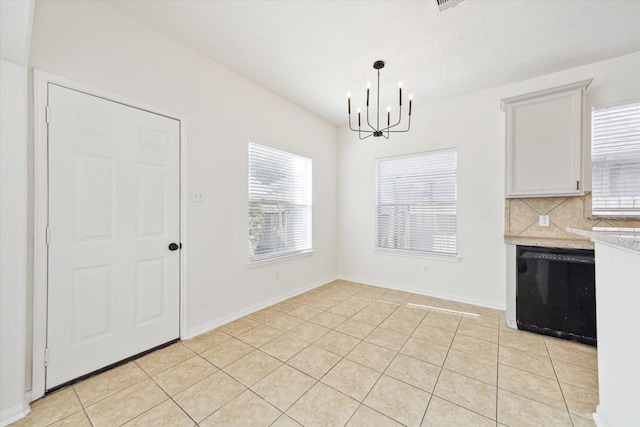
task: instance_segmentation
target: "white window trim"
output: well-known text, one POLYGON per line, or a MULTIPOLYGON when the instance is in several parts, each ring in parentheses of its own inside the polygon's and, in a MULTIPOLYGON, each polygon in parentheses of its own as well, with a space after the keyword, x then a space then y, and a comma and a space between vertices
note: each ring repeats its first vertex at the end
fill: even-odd
POLYGON ((300 252, 281 255, 254 261, 249 261, 247 265, 248 268, 253 268, 271 264, 279 263, 287 260, 302 258, 310 256, 316 252, 315 249, 308 249, 300 252))
POLYGON ((384 255, 406 257, 424 259, 429 259, 457 263, 461 261, 461 258, 459 254, 453 255, 449 255, 432 253, 412 251, 395 250, 376 248, 372 249, 376 255, 384 255))
POLYGON ((456 254, 450 254, 434 252, 408 250, 387 248, 382 248, 378 247, 378 223, 377 182, 378 178, 377 169, 374 165, 374 205, 373 203, 374 215, 373 250, 374 254, 387 255, 391 255, 405 257, 439 260, 453 262, 459 262, 460 260, 458 241, 458 233, 457 226, 458 218, 457 183, 457 148, 452 147, 436 150, 415 152, 392 156, 383 157, 375 159, 376 164, 378 160, 399 157, 406 157, 423 154, 433 154, 441 152, 454 152, 456 155, 456 254))
MULTIPOLYGON (((590 167, 592 176, 592 205, 591 210, 589 213, 589 218, 598 219, 634 220, 640 219, 640 213, 633 215, 617 215, 613 213, 594 213, 595 203, 593 203, 594 192, 593 188, 596 180, 594 175, 593 158, 593 131, 592 131, 590 167)), ((590 117, 593 125, 593 115, 595 111, 614 107, 640 103, 640 99, 636 98, 607 104, 598 105, 591 108, 591 113, 590 117)))
MULTIPOLYGON (((312 198, 313 190, 313 159, 285 150, 260 143, 250 139, 248 145, 248 151, 252 145, 260 147, 264 150, 270 150, 282 153, 288 156, 295 157, 309 162, 309 178, 311 182, 310 187, 307 194, 309 198, 310 217, 310 237, 310 247, 285 252, 270 254, 254 259, 249 258, 248 263, 249 267, 269 264, 285 260, 309 255, 314 252, 313 245, 313 202, 312 198)), ((248 205, 250 206, 252 201, 251 196, 251 183, 249 183, 249 190, 248 205)), ((249 164, 248 179, 250 179, 251 169, 249 164)), ((249 152, 247 158, 249 163, 250 157, 249 152)), ((282 204, 289 204, 287 201, 282 204)))

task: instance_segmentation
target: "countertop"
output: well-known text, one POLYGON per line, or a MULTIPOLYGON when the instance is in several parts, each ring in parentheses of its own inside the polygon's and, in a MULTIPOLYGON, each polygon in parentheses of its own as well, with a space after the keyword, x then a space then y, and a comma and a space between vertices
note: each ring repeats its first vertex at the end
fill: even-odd
POLYGON ((598 242, 606 243, 636 252, 640 254, 640 228, 623 228, 603 227, 601 228, 595 227, 591 230, 585 230, 568 227, 565 229, 570 232, 581 236, 586 237, 598 242))
POLYGON ((505 243, 515 245, 550 247, 564 248, 583 249, 593 249, 594 245, 592 241, 587 239, 559 239, 555 238, 533 237, 511 236, 505 235, 504 238, 505 243))

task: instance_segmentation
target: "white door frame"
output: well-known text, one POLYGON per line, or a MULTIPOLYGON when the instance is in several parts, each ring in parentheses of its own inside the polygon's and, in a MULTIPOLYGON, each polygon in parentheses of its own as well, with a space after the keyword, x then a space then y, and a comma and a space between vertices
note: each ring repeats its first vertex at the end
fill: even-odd
POLYGON ((48 274, 48 251, 46 229, 48 222, 48 207, 49 203, 48 184, 48 140, 46 107, 48 103, 47 87, 49 83, 76 90, 122 104, 178 120, 180 124, 180 241, 183 245, 180 255, 180 337, 185 336, 187 329, 187 253, 188 249, 187 238, 187 144, 186 117, 175 113, 59 76, 34 68, 33 114, 34 129, 34 226, 33 317, 32 381, 31 400, 36 400, 45 394, 45 352, 47 341, 47 296, 48 274))

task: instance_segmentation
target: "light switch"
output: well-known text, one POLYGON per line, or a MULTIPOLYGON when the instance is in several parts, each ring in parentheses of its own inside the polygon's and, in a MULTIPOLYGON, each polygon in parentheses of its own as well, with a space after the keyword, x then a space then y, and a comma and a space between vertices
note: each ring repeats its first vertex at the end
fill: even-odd
POLYGON ((540 215, 539 218, 539 225, 543 227, 549 227, 549 216, 547 215, 540 215))
POLYGON ((191 201, 194 203, 202 203, 204 202, 204 198, 203 191, 199 190, 195 190, 191 192, 191 201))

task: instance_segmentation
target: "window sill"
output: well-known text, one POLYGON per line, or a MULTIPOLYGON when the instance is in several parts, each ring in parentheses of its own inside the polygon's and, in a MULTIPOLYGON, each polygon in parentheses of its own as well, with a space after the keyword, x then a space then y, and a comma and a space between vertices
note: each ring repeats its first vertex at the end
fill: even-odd
POLYGON ((374 253, 380 255, 386 255, 395 256, 416 258, 425 259, 430 259, 448 262, 460 262, 461 258, 458 256, 441 255, 428 253, 421 253, 406 251, 397 251, 378 249, 374 249, 374 253))
POLYGON ((249 261, 248 268, 260 267, 261 266, 280 262, 298 258, 306 257, 312 255, 316 251, 311 249, 291 254, 283 255, 256 261, 249 261))
POLYGON ((634 216, 628 215, 630 216, 596 216, 592 215, 584 218, 587 220, 598 221, 605 221, 609 220, 614 221, 636 221, 640 220, 640 216, 636 215, 634 216))

